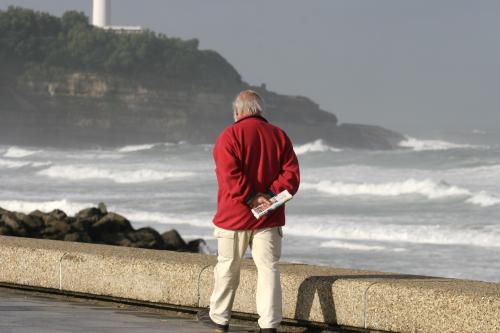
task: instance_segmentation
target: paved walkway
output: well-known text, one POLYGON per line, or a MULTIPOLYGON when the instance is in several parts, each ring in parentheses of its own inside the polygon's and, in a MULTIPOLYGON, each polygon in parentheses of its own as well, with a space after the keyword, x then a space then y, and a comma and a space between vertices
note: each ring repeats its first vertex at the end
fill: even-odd
MULTIPOLYGON (((0 333, 67 333, 71 332, 88 333, 178 333, 186 332, 193 333, 211 333, 215 331, 203 327, 190 316, 183 314, 165 314, 165 311, 149 311, 145 308, 60 296, 45 295, 41 293, 26 292, 7 288, 0 288, 0 333)), ((256 332, 250 327, 233 327, 232 332, 256 332)))

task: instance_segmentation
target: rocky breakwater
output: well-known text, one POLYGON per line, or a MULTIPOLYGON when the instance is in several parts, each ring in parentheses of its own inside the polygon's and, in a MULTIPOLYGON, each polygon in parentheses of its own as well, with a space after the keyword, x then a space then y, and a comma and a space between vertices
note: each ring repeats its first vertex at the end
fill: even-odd
POLYGON ((128 219, 114 212, 108 212, 105 204, 101 203, 96 207, 84 208, 73 216, 68 216, 64 211, 56 209, 50 212, 44 212, 36 210, 28 214, 6 210, 0 207, 0 235, 36 238, 113 245, 162 250, 208 253, 205 240, 197 239, 186 243, 175 229, 167 231, 162 234, 150 227, 134 229, 128 219))

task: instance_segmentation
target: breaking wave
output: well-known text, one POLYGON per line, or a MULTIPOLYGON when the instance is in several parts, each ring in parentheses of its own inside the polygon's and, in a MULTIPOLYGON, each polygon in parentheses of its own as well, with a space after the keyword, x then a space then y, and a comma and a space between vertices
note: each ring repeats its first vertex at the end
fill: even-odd
POLYGON ((118 183, 135 183, 168 180, 182 179, 196 175, 192 172, 172 171, 161 171, 149 169, 140 169, 132 171, 123 171, 92 167, 86 167, 71 165, 65 166, 53 166, 37 172, 37 174, 53 178, 59 178, 71 180, 107 179, 118 183))
POLYGON ((26 213, 29 213, 37 209, 44 212, 49 212, 55 209, 59 209, 64 211, 68 215, 73 215, 82 209, 95 205, 89 203, 85 203, 71 202, 65 199, 61 200, 49 201, 30 201, 12 200, 8 200, 0 201, 0 207, 8 210, 26 213))
MULTIPOLYGON (((330 240, 332 241, 323 242, 319 245, 322 247, 329 248, 337 248, 349 250, 360 251, 378 251, 387 250, 388 248, 384 246, 378 245, 368 245, 360 243, 350 242, 335 240, 330 240)), ((396 248, 391 251, 400 252, 406 250, 402 248, 396 248)))
MULTIPOLYGON (((482 228, 451 225, 394 224, 374 221, 368 217, 346 221, 341 217, 332 216, 328 217, 328 222, 325 222, 325 217, 307 217, 295 215, 290 215, 284 230, 285 234, 301 237, 313 237, 326 240, 319 246, 342 248, 361 251, 382 250, 397 252, 407 251, 399 244, 394 247, 384 244, 362 244, 362 241, 397 243, 431 244, 442 245, 452 245, 456 244, 487 247, 500 247, 500 228, 486 226, 482 228)), ((133 223, 154 223, 168 225, 189 225, 194 227, 211 229, 213 227, 211 214, 205 212, 196 214, 174 214, 126 209, 122 210, 115 210, 133 223)))
POLYGON ((146 150, 150 150, 156 147, 160 147, 162 146, 167 147, 186 144, 186 142, 185 141, 181 141, 177 143, 168 142, 160 143, 141 144, 139 145, 127 145, 117 149, 116 151, 122 153, 130 152, 134 152, 146 150))
POLYGON ((23 161, 12 160, 0 159, 0 168, 13 169, 21 168, 27 166, 35 167, 39 167, 46 166, 52 164, 52 162, 48 161, 43 162, 23 161))
POLYGON ((500 204, 500 198, 498 197, 493 196, 488 193, 484 191, 482 191, 472 196, 468 199, 465 201, 472 204, 478 205, 482 207, 487 207, 500 204))
POLYGON ((321 181, 317 183, 303 183, 300 189, 307 190, 313 190, 335 196, 357 196, 361 195, 374 196, 391 196, 410 195, 415 194, 423 196, 429 199, 437 199, 451 197, 469 197, 465 202, 485 207, 492 206, 500 203, 500 198, 483 191, 478 193, 474 193, 467 189, 450 185, 444 181, 438 182, 429 179, 421 180, 411 178, 401 182, 373 183, 349 183, 341 182, 321 181))
POLYGON ((212 220, 212 216, 208 214, 204 213, 196 214, 170 214, 158 212, 152 212, 136 210, 129 210, 125 209, 120 211, 120 214, 122 214, 133 223, 135 222, 150 223, 154 223, 172 225, 189 225, 197 227, 204 227, 209 228, 213 227, 212 220))
POLYGON ((117 151, 120 152, 132 152, 144 150, 148 150, 152 148, 158 144, 152 143, 154 144, 131 145, 128 145, 118 149, 117 151))
POLYGON ((13 146, 14 147, 9 147, 5 153, 4 152, 4 157, 15 158, 20 158, 32 155, 41 151, 37 150, 30 150, 13 146))
MULTIPOLYGON (((332 240, 395 242, 425 244, 448 245, 459 244, 486 247, 500 247, 500 230, 489 230, 486 228, 479 229, 475 228, 461 228, 455 225, 448 226, 446 225, 396 224, 383 224, 379 222, 345 221, 338 221, 334 218, 327 224, 316 219, 301 218, 296 220, 291 216, 290 221, 285 228, 285 233, 302 237, 314 237, 332 240)), ((328 242, 322 246, 332 245, 336 244, 328 242)))
POLYGON ((341 149, 332 147, 327 145, 320 139, 319 139, 312 142, 300 145, 294 147, 294 150, 297 155, 301 155, 309 153, 320 152, 339 152, 343 150, 341 149))
POLYGON ((406 136, 406 140, 401 141, 398 145, 403 148, 410 148, 415 151, 433 151, 455 149, 460 149, 483 148, 488 148, 485 146, 481 146, 466 144, 459 144, 445 141, 437 140, 420 140, 412 137, 406 136))

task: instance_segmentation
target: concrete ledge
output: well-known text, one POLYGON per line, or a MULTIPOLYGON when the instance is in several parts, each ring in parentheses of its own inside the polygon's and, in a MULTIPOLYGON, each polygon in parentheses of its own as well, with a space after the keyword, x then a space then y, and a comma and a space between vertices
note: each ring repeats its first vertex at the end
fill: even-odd
MULTIPOLYGON (((387 273, 284 263, 281 267, 282 275, 284 317, 293 320, 331 324, 375 330, 398 332, 500 332, 500 284, 419 276, 400 275, 387 273)), ((194 308, 207 306, 213 283, 213 273, 214 257, 205 255, 46 240, 0 236, 0 282, 36 287, 58 289, 65 291, 106 296, 194 308)), ((255 304, 256 270, 251 260, 246 260, 242 267, 241 280, 234 306, 235 311, 251 314, 256 314, 255 304)))

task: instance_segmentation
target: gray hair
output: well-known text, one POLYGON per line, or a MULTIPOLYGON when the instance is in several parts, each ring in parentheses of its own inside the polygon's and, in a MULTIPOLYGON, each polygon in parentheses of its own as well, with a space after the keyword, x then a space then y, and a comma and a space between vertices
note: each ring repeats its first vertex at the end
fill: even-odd
POLYGON ((259 115, 264 113, 264 103, 263 99, 259 96, 257 92, 250 90, 245 90, 239 94, 236 98, 233 103, 233 112, 235 115, 237 111, 252 115, 259 115))

